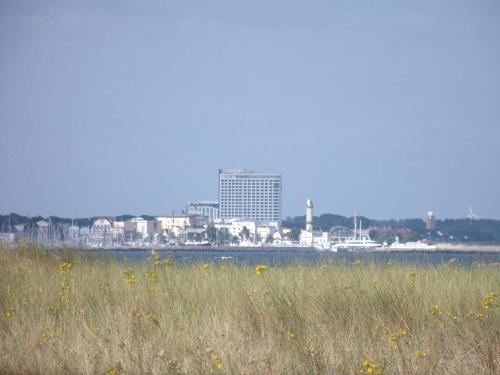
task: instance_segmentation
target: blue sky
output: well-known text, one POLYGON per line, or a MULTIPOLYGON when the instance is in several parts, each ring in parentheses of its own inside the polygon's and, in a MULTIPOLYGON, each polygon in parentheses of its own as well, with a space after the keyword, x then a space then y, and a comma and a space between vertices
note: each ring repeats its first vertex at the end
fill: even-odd
POLYGON ((69 216, 114 215, 125 213, 160 214, 183 208, 190 199, 217 199, 218 168, 240 167, 283 174, 283 216, 303 214, 306 197, 314 200, 317 213, 361 214, 375 218, 422 217, 431 209, 440 217, 464 217, 470 204, 481 217, 500 218, 500 3, 496 1, 210 1, 1 1, 0 6, 0 212, 69 216))

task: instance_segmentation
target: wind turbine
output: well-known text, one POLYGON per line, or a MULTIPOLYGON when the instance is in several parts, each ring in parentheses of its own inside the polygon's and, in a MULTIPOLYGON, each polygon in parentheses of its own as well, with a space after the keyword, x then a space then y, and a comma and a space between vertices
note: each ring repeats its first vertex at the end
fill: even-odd
POLYGON ((472 209, 471 205, 469 205, 469 211, 466 217, 466 218, 470 220, 471 224, 473 220, 479 219, 479 216, 474 213, 472 209))

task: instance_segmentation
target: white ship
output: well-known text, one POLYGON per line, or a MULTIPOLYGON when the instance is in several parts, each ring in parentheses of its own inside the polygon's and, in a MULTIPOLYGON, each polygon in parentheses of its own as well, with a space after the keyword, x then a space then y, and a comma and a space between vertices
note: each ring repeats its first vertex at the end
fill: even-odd
POLYGON ((184 242, 185 247, 186 246, 209 246, 211 245, 209 241, 208 240, 196 241, 188 241, 190 240, 184 242))
POLYGON ((337 242, 332 242, 330 245, 330 250, 335 252, 340 251, 348 251, 369 250, 373 250, 382 246, 382 245, 376 242, 369 237, 369 235, 363 236, 361 235, 362 231, 362 223, 360 219, 359 232, 359 237, 357 231, 357 219, 355 214, 354 221, 354 233, 353 237, 344 239, 344 240, 337 242))
POLYGON ((409 242, 403 243, 399 242, 399 237, 396 236, 396 241, 387 247, 391 250, 403 250, 407 251, 418 250, 436 250, 436 246, 432 245, 428 245, 427 243, 421 242, 409 242))
POLYGON ((357 238, 355 237, 346 240, 342 242, 336 243, 332 243, 330 249, 336 252, 340 250, 352 251, 363 250, 371 250, 382 247, 380 246, 382 245, 369 238, 369 236, 362 236, 357 238))

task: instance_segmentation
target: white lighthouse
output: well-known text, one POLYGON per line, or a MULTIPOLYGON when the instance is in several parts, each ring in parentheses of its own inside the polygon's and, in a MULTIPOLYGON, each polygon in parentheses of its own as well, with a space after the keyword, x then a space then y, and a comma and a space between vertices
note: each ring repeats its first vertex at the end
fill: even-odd
POLYGON ((313 231, 313 204, 311 199, 307 199, 306 204, 306 231, 311 232, 313 231))

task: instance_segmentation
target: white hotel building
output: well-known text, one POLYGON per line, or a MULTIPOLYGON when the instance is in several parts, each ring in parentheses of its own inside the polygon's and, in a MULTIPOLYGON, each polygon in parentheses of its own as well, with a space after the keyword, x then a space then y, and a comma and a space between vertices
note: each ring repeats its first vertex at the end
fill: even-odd
POLYGON ((219 213, 220 219, 224 220, 231 219, 250 220, 258 222, 281 222, 281 208, 282 180, 280 174, 259 173, 247 170, 242 170, 230 169, 228 170, 219 170, 219 213))

